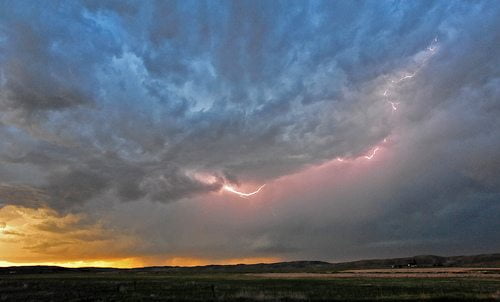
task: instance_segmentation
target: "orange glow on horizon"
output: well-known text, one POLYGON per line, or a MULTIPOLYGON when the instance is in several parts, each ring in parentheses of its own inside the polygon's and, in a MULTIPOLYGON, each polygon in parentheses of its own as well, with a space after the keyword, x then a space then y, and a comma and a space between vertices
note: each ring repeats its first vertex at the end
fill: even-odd
POLYGON ((67 261, 45 262, 46 261, 38 262, 21 262, 23 263, 16 262, 4 261, 0 261, 0 267, 21 266, 57 266, 70 268, 87 267, 104 267, 123 268, 127 268, 138 267, 137 263, 132 259, 123 259, 121 260, 91 260, 71 261, 67 261))
POLYGON ((87 267, 116 268, 136 268, 152 266, 174 266, 189 267, 211 265, 224 265, 247 264, 270 263, 280 262, 283 259, 274 257, 260 257, 238 258, 219 259, 217 260, 201 258, 181 257, 173 257, 165 260, 144 258, 138 257, 132 257, 134 258, 115 259, 68 261, 59 261, 47 262, 43 261, 39 262, 20 262, 0 261, 0 267, 23 266, 57 266, 71 268, 87 267))
POLYGON ((210 265, 224 265, 247 264, 272 263, 282 261, 282 258, 272 257, 260 257, 238 258, 230 258, 226 259, 214 260, 201 258, 179 257, 175 257, 169 259, 162 262, 163 265, 170 266, 181 266, 188 267, 210 265))

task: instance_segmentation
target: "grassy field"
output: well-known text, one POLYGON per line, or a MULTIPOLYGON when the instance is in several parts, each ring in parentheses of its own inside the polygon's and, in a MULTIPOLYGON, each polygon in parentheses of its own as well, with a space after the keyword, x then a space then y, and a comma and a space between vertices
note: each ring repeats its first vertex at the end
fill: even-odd
POLYGON ((500 299, 500 279, 495 278, 457 277, 423 278, 402 277, 398 278, 372 278, 368 277, 338 278, 334 276, 317 278, 310 276, 303 278, 299 276, 277 276, 271 277, 255 274, 223 274, 197 275, 153 273, 95 273, 78 273, 23 275, 0 275, 0 301, 7 301, 337 301, 401 301, 494 301, 500 299))

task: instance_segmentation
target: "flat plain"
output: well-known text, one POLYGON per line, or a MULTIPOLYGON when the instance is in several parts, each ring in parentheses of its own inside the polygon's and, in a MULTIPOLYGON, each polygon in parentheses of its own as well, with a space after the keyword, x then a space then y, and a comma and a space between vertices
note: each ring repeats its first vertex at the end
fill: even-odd
POLYGON ((0 275, 0 301, 7 301, 374 301, 500 301, 500 279, 498 269, 478 268, 439 268, 437 269, 395 269, 355 270, 319 273, 225 273, 197 274, 154 272, 96 272, 72 273, 55 273, 0 275))
POLYGON ((476 268, 466 267, 462 268, 458 267, 434 267, 430 268, 413 268, 381 269, 365 269, 349 270, 327 273, 275 273, 247 274, 256 277, 277 278, 281 279, 286 278, 469 278, 492 279, 500 280, 500 268, 476 268))

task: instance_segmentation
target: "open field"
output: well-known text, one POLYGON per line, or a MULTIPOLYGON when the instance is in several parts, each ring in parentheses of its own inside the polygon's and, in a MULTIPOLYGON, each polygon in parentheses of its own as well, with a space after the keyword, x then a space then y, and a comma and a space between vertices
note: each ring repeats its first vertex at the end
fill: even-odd
POLYGON ((0 267, 0 301, 373 301, 500 301, 500 254, 483 254, 485 255, 444 257, 436 256, 420 256, 400 258, 363 260, 343 263, 332 263, 317 261, 297 261, 262 264, 214 265, 194 267, 184 267, 164 266, 127 269, 105 268, 68 268, 53 266, 0 267), (395 266, 403 268, 389 268, 395 266))
POLYGON ((364 278, 471 278, 492 279, 496 279, 500 281, 500 268, 464 268, 451 267, 447 268, 409 268, 387 269, 370 269, 350 270, 328 273, 277 273, 247 274, 255 277, 276 278, 355 278, 359 277, 364 278))
POLYGON ((407 273, 404 269, 397 272, 382 270, 368 270, 318 274, 289 273, 285 274, 189 274, 129 272, 122 273, 110 272, 69 273, 59 274, 36 274, 0 275, 0 301, 7 301, 372 301, 494 301, 500 299, 500 280, 496 274, 479 273, 472 269, 453 268, 453 271, 441 269, 443 275, 438 278, 423 276, 413 277, 413 275, 428 274, 424 269, 407 273), (339 274, 351 274, 343 277, 339 279, 339 274), (465 276, 455 277, 465 271, 465 276), (373 279, 373 274, 383 274, 373 279), (393 274, 389 278, 385 278, 389 274, 393 274))

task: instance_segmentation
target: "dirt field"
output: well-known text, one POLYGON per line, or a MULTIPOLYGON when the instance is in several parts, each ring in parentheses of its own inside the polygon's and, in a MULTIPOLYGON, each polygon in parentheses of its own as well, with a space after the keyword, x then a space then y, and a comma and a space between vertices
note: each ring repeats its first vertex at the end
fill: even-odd
POLYGON ((249 276, 268 278, 277 278, 281 279, 286 278, 477 278, 498 279, 500 282, 500 268, 399 268, 395 269, 376 269, 354 270, 348 270, 339 272, 325 273, 273 273, 251 274, 246 274, 249 276))

